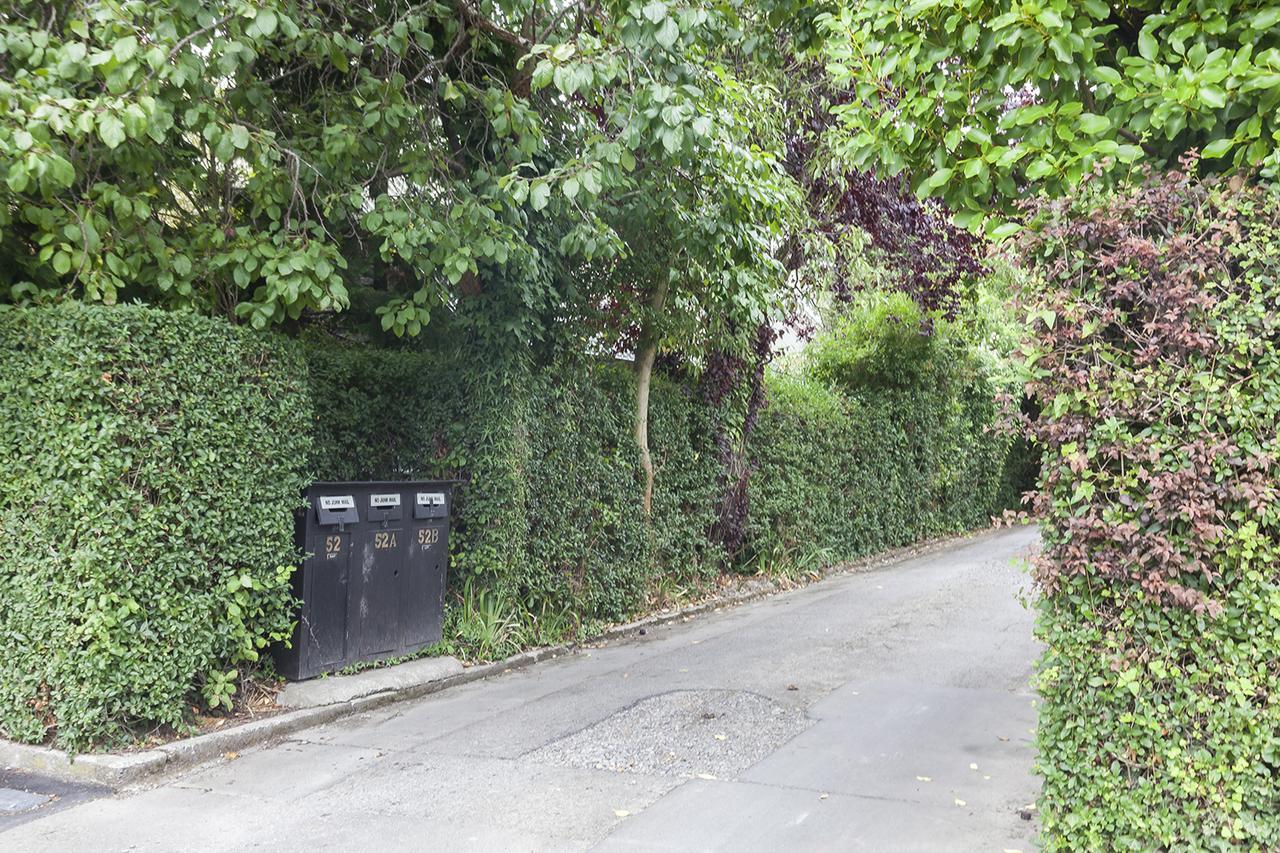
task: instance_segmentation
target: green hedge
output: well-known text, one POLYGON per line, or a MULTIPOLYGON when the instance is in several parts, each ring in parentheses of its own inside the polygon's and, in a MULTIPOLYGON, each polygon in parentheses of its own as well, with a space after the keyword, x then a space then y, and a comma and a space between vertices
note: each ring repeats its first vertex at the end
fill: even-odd
POLYGON ((193 315, 133 307, 67 306, 0 310, 0 456, 6 462, 0 492, 0 735, 35 742, 52 735, 71 747, 121 740, 135 724, 181 726, 189 703, 201 689, 209 703, 223 701, 240 665, 253 662, 265 639, 288 628, 288 575, 276 569, 295 562, 292 519, 310 452, 309 405, 300 361, 288 346, 193 315))
MULTIPOLYGON (((690 385, 659 376, 652 391, 650 432, 657 473, 653 517, 647 525, 639 511, 641 479, 631 432, 634 381, 625 363, 572 362, 534 369, 522 363, 473 369, 479 358, 319 344, 308 347, 317 417, 315 472, 322 477, 448 476, 464 479, 456 501, 453 580, 498 590, 513 616, 569 611, 574 622, 622 619, 642 606, 656 584, 679 585, 708 580, 727 567, 724 552, 708 538, 718 513, 720 464, 710 411, 690 385)), ((991 383, 954 342, 905 386, 830 389, 817 379, 770 376, 768 404, 748 445, 751 475, 747 558, 781 549, 790 555, 818 550, 836 560, 983 524, 1014 504, 1027 479, 1025 462, 1006 435, 990 429, 996 419, 991 383)))
POLYGON ((925 538, 986 525, 991 517, 1016 504, 1027 475, 1025 456, 1009 435, 992 429, 997 418, 990 382, 957 352, 954 361, 925 368, 919 380, 907 387, 854 387, 837 389, 811 379, 774 375, 768 383, 769 401, 751 443, 755 471, 750 488, 749 542, 757 555, 822 553, 828 559, 847 559, 925 538))
POLYGON ((639 512, 640 476, 630 429, 633 381, 624 365, 576 362, 536 371, 521 361, 503 363, 423 352, 313 343, 306 347, 316 412, 314 473, 321 478, 453 477, 466 481, 456 492, 453 579, 499 590, 507 601, 527 613, 571 611, 574 621, 621 619, 642 604, 649 584, 662 566, 687 577, 714 574, 724 563, 706 537, 714 517, 716 465, 706 412, 681 385, 660 379, 652 391, 653 454, 659 472, 652 523, 646 526, 639 512))
MULTIPOLYGON (((81 745, 122 740, 145 725, 181 726, 192 702, 225 703, 239 672, 289 626, 287 566, 296 563, 292 525, 300 488, 311 479, 458 478, 447 638, 461 651, 486 657, 583 632, 584 625, 621 619, 732 567, 711 537, 723 488, 713 415, 693 384, 659 375, 652 388, 650 432, 657 479, 651 520, 640 515, 641 476, 631 432, 634 382, 627 364, 579 359, 535 367, 524 357, 499 358, 452 343, 439 352, 340 345, 329 339, 290 343, 191 315, 133 307, 66 306, 0 311, 0 448, 15 465, 0 487, 0 620, 0 731, 10 738, 81 745)), ((770 379, 771 401, 747 447, 752 467, 749 551, 822 549, 830 557, 845 557, 984 522, 1005 498, 998 486, 1006 441, 982 431, 993 416, 989 385, 977 375, 936 369, 927 382, 828 390, 814 379, 770 379)))
POLYGON ((1111 195, 1090 191, 1045 209, 1027 238, 1026 252, 1045 273, 1038 303, 1030 389, 1044 410, 1033 427, 1046 454, 1036 506, 1042 517, 1043 552, 1035 570, 1042 592, 1036 631, 1047 647, 1040 665, 1039 771, 1045 777, 1040 809, 1045 850, 1280 850, 1280 449, 1280 194, 1247 187, 1236 191, 1174 173, 1111 195))

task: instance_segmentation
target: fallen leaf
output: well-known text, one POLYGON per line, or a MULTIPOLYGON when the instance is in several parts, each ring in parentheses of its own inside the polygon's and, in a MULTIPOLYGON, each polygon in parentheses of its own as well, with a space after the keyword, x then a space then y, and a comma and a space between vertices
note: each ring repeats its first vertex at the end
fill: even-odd
POLYGON ((239 753, 235 751, 228 751, 223 754, 223 758, 229 761, 237 759, 239 757, 239 753))
POLYGON ((825 793, 821 793, 819 798, 820 800, 824 800, 828 799, 829 794, 825 793))
POLYGON ((957 798, 954 805, 962 807, 967 805, 966 801, 957 798))
POLYGON ((621 818, 629 816, 631 813, 627 810, 619 809, 615 809, 614 812, 615 816, 621 818))
POLYGON ((716 740, 722 741, 726 740, 727 736, 724 734, 715 734, 715 736, 714 736, 716 740))
POLYGON ((794 684, 788 684, 786 688, 789 691, 797 691, 798 687, 794 684))
POLYGON ((969 765, 969 769, 977 771, 976 770, 978 769, 978 765, 975 763, 970 763, 969 765))
POLYGON ((998 739, 1003 742, 1007 742, 1009 741, 1009 737, 1005 736, 998 736, 998 739))
POLYGON ((983 778, 985 780, 990 780, 992 776, 988 775, 984 775, 983 778))
POLYGON ((704 773, 696 774, 696 778, 704 780, 715 780, 718 778, 713 775, 704 773))
POLYGON ((932 781, 931 777, 917 775, 915 778, 919 781, 924 782, 930 782, 932 781))

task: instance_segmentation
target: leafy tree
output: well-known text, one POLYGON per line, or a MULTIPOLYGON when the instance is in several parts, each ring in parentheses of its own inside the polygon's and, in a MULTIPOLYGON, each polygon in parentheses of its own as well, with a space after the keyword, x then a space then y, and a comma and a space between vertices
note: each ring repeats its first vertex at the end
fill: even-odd
POLYGON ((720 47, 747 22, 733 14, 711 13, 696 4, 680 8, 653 1, 644 7, 635 5, 614 24, 582 32, 574 42, 534 51, 542 57, 533 75, 533 86, 548 85, 581 106, 583 129, 553 175, 566 203, 596 221, 570 232, 561 245, 585 241, 587 263, 581 274, 585 310, 600 306, 594 327, 607 347, 634 352, 637 382, 634 432, 646 477, 643 507, 650 510, 654 473, 648 450, 648 397, 654 363, 661 348, 694 356, 749 346, 751 333, 770 315, 787 274, 776 253, 800 208, 798 189, 780 164, 781 129, 774 118, 756 107, 776 98, 776 89, 733 68, 720 47), (591 250, 601 240, 616 241, 618 249, 602 256, 591 250), (592 207, 582 207, 582 199, 594 195, 592 207))
POLYGON ((768 35, 792 6, 707 2, 558 3, 376 0, 366 4, 312 4, 285 0, 158 3, 18 0, 0 15, 0 299, 34 301, 66 295, 107 302, 134 299, 230 316, 260 327, 358 307, 396 335, 418 335, 441 310, 466 315, 495 346, 583 328, 599 343, 637 352, 636 435, 652 489, 646 446, 648 377, 659 349, 746 346, 787 276, 775 253, 797 208, 795 186, 780 166, 778 125, 758 105, 771 99, 768 35))
POLYGON ((536 151, 542 131, 536 114, 509 89, 504 73, 520 54, 463 4, 239 2, 19 2, 0 13, 0 172, 0 256, 12 300, 60 292, 107 302, 132 298, 235 316, 259 326, 298 317, 306 309, 342 309, 363 272, 403 299, 382 305, 386 326, 415 332, 456 284, 484 262, 516 267, 530 263, 522 210, 499 185, 500 176, 536 151))
MULTIPOLYGON (((1280 4, 1265 2, 1110 2, 1061 0, 970 2, 955 0, 872 0, 846 4, 823 19, 829 74, 855 96, 836 109, 842 124, 834 147, 853 165, 890 174, 909 173, 919 193, 944 197, 963 224, 978 224, 989 208, 1005 212, 1032 187, 1058 196, 1095 171, 1119 177, 1138 163, 1172 167, 1182 153, 1197 147, 1221 169, 1280 172, 1280 4)), ((1014 229, 995 217, 988 225, 1001 234, 1014 229)))

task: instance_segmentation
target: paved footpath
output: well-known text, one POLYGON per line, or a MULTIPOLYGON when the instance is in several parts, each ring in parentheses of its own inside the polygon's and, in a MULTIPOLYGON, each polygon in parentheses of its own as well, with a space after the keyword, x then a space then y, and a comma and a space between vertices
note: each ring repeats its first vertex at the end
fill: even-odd
POLYGON ((1035 716, 1029 681, 1037 648, 1031 637, 1032 614, 1019 600, 1027 581, 1014 560, 1036 541, 1032 529, 978 535, 949 549, 872 571, 844 576, 596 649, 299 733, 287 741, 139 790, 73 804, 0 833, 0 851, 24 851, 516 851, 543 850, 668 851, 1032 850, 1035 828, 1018 811, 1035 798, 1031 742, 1035 716))

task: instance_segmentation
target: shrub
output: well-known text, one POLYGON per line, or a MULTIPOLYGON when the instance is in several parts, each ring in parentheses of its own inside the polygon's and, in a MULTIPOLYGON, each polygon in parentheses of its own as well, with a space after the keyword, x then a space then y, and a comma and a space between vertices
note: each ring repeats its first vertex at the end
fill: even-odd
POLYGON ((858 294, 854 302, 834 323, 832 328, 812 342, 807 353, 809 374, 820 382, 843 389, 907 387, 918 383, 935 373, 933 361, 949 352, 955 344, 950 338, 950 326, 935 315, 926 315, 905 293, 890 291, 871 291, 858 294))
POLYGON ((190 702, 224 703, 243 665, 252 665, 267 641, 288 631, 288 569, 295 561, 292 518, 309 449, 309 408, 300 361, 277 341, 192 315, 134 307, 89 307, 70 303, 48 308, 0 310, 0 454, 7 462, 0 497, 0 733, 21 741, 42 741, 51 735, 69 747, 123 740, 136 724, 182 726, 190 702))
POLYGON ((1109 194, 1091 189, 1041 208, 1025 246, 1045 280, 1032 309, 1037 337, 1029 353, 1029 391, 1043 411, 1032 426, 1045 457, 1035 508, 1042 514, 1043 553, 1034 566, 1041 591, 1037 631, 1047 647, 1040 665, 1039 768, 1044 777, 1041 811, 1045 849, 1276 849, 1280 842, 1280 589, 1277 567, 1280 521, 1276 476, 1280 413, 1280 205, 1275 194, 1255 187, 1235 191, 1176 172, 1109 194))

